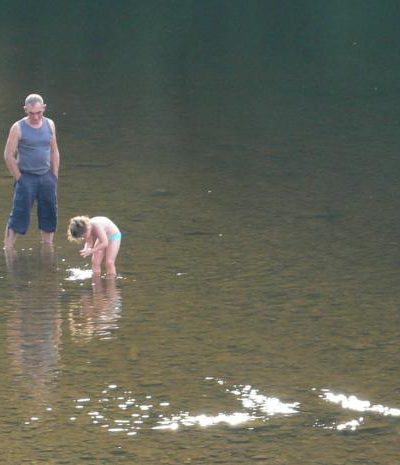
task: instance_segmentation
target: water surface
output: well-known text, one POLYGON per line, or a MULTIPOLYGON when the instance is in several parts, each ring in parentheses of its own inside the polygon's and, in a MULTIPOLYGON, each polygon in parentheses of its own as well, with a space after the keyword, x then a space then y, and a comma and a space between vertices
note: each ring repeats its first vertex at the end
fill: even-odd
MULTIPOLYGON (((399 291, 398 224, 398 64, 382 37, 383 20, 386 37, 395 38, 394 7, 357 10, 328 7, 313 8, 308 1, 299 6, 234 2, 188 2, 154 3, 126 2, 112 8, 103 1, 103 11, 82 5, 79 10, 66 5, 56 12, 49 3, 40 16, 28 8, 24 13, 7 6, 8 21, 1 33, 3 99, 0 110, 4 141, 10 124, 19 117, 24 96, 33 89, 43 93, 48 103, 48 114, 56 121, 63 163, 60 179, 60 227, 54 249, 41 246, 34 216, 29 234, 17 243, 16 251, 0 258, 1 317, 0 379, 2 464, 28 463, 249 464, 393 464, 397 460, 400 407, 398 384, 399 291), (111 216, 124 233, 118 264, 118 280, 91 279, 90 265, 64 237, 69 217, 79 214, 111 216)), ((2 218, 9 214, 12 181, 4 169, 0 181, 2 218)))

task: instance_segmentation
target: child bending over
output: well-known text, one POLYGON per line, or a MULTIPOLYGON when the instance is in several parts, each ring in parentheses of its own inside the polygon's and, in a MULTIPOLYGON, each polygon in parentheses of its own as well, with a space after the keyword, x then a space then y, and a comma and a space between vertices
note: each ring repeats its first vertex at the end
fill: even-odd
POLYGON ((80 250, 80 255, 85 258, 92 254, 92 269, 94 275, 100 275, 102 262, 105 261, 107 277, 116 277, 116 271, 115 263, 121 243, 121 233, 117 226, 108 218, 103 216, 98 216, 91 218, 87 216, 76 216, 70 220, 67 234, 68 240, 78 242, 85 241, 84 249, 80 250))

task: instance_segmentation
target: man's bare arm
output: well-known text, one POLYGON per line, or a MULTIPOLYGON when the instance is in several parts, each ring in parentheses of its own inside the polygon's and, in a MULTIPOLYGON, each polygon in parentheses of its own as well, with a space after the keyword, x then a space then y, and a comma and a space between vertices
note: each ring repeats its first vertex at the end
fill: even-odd
POLYGON ((20 178, 21 174, 17 164, 17 150, 20 137, 20 131, 18 123, 14 123, 10 130, 8 138, 6 144, 4 152, 4 157, 6 165, 13 177, 17 180, 20 178))
POLYGON ((57 142, 56 131, 54 122, 51 119, 50 122, 53 132, 53 136, 51 144, 51 166, 53 173, 57 178, 59 174, 60 160, 60 155, 57 142))

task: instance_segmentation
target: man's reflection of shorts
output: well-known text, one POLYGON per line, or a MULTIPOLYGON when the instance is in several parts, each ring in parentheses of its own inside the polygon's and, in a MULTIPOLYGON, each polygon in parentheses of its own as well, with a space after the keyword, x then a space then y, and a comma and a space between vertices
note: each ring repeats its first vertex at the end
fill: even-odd
POLYGON ((18 378, 22 380, 32 396, 36 398, 45 398, 49 389, 57 374, 60 355, 61 335, 62 328, 61 321, 60 299, 61 291, 57 276, 57 260, 53 246, 43 245, 40 250, 27 250, 21 251, 9 250, 5 251, 6 264, 14 295, 13 300, 13 310, 9 313, 7 323, 7 351, 10 358, 11 369, 18 378))

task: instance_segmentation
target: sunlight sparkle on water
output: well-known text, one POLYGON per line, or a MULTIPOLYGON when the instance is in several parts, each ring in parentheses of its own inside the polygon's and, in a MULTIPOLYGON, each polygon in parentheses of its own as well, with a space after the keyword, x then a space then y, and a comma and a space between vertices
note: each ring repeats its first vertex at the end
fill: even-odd
POLYGON ((362 400, 353 395, 347 396, 343 394, 336 394, 327 390, 323 390, 323 392, 320 396, 325 400, 342 406, 342 408, 356 411, 365 412, 371 412, 381 414, 385 416, 400 416, 400 408, 392 408, 377 404, 371 404, 371 402, 367 400, 362 400))
POLYGON ((347 422, 337 425, 337 428, 335 428, 339 431, 345 430, 349 430, 354 431, 358 429, 358 428, 364 420, 363 417, 359 417, 361 418, 351 420, 347 422))
POLYGON ((160 426, 156 426, 152 429, 171 429, 176 430, 180 424, 184 426, 198 426, 205 427, 214 426, 220 423, 224 423, 233 426, 235 426, 255 419, 247 413, 241 413, 237 412, 232 414, 223 414, 221 413, 215 416, 204 415, 192 416, 187 413, 183 413, 177 416, 172 417, 172 419, 166 419, 160 422, 160 426))
POLYGON ((298 413, 299 402, 286 403, 275 397, 268 397, 250 385, 229 385, 221 379, 207 378, 206 381, 212 381, 217 389, 235 397, 241 408, 231 412, 224 412, 218 411, 214 414, 203 414, 194 415, 189 411, 171 410, 171 402, 165 399, 158 399, 149 394, 136 395, 130 390, 124 390, 116 384, 109 384, 101 390, 99 396, 83 396, 75 401, 75 406, 92 424, 102 428, 106 428, 110 433, 123 433, 135 436, 139 431, 154 430, 176 430, 182 427, 199 427, 204 428, 225 425, 232 427, 257 422, 264 422, 274 415, 281 415, 285 416, 298 413))
POLYGON ((294 414, 298 413, 298 408, 300 404, 298 402, 286 403, 282 402, 279 398, 273 397, 269 397, 261 393, 256 389, 249 385, 243 386, 236 386, 231 390, 227 390, 232 394, 236 395, 241 402, 244 408, 252 410, 258 410, 260 416, 260 413, 270 416, 279 414, 286 415, 294 414))
MULTIPOLYGON (((231 426, 235 426, 248 423, 257 420, 265 421, 271 416, 280 414, 285 415, 294 414, 298 413, 299 402, 285 403, 274 397, 269 397, 260 393, 250 385, 240 385, 226 390, 227 392, 236 396, 241 402, 243 407, 248 411, 244 412, 224 413, 219 413, 215 416, 202 414, 197 416, 193 416, 188 412, 182 412, 169 418, 164 418, 152 429, 166 429, 175 430, 182 426, 195 426, 208 427, 217 425, 223 423, 231 426)), ((221 386, 226 385, 223 380, 207 377, 206 381, 214 381, 221 386)))

